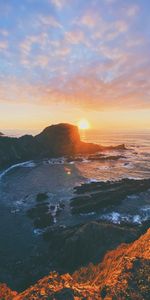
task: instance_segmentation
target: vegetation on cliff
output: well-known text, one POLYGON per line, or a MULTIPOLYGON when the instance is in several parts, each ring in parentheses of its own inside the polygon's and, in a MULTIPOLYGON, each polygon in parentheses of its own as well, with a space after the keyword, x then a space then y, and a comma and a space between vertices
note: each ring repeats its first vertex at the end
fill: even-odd
POLYGON ((86 300, 94 299, 125 300, 129 299, 144 300, 148 300, 150 292, 150 229, 137 240, 129 245, 125 244, 121 244, 118 248, 107 253, 101 263, 97 265, 90 264, 88 267, 82 268, 71 275, 70 274, 60 275, 58 273, 54 272, 40 280, 33 286, 32 286, 22 293, 18 294, 13 293, 4 285, 0 285, 0 299, 11 300, 11 299, 18 300, 44 299, 55 300, 61 299, 70 300, 88 299, 86 300))

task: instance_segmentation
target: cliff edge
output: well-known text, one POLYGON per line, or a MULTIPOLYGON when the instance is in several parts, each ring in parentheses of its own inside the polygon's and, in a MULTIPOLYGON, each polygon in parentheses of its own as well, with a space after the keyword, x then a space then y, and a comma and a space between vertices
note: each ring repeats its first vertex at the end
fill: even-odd
POLYGON ((18 294, 12 291, 4 284, 0 286, 0 299, 11 300, 11 299, 18 300, 32 299, 67 300, 77 300, 81 299, 94 300, 100 299, 111 300, 125 300, 129 299, 144 300, 148 300, 150 293, 150 229, 137 240, 130 244, 122 244, 115 250, 107 252, 101 264, 96 265, 90 264, 88 267, 82 268, 71 275, 70 274, 60 275, 54 272, 40 280, 33 286, 32 286, 22 293, 18 294))

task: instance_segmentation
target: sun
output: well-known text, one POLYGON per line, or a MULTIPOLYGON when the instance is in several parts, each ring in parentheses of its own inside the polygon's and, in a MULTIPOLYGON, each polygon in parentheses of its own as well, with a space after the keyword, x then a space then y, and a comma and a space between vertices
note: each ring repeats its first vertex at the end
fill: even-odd
POLYGON ((81 119, 78 123, 78 125, 79 129, 84 130, 86 130, 90 128, 90 124, 88 120, 84 119, 81 119))

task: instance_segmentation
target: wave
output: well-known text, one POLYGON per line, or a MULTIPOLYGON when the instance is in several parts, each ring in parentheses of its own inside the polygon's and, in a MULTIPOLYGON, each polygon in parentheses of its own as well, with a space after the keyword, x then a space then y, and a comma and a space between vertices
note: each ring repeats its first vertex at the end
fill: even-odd
POLYGON ((91 212, 87 213, 81 213, 80 216, 91 216, 96 214, 96 212, 91 212))
POLYGON ((48 160, 45 162, 50 165, 63 164, 65 163, 65 158, 63 157, 59 157, 61 158, 55 158, 57 159, 53 158, 48 160))
POLYGON ((104 220, 109 221, 115 224, 128 223, 138 224, 139 225, 148 220, 149 220, 150 216, 149 214, 144 214, 143 215, 141 214, 131 215, 127 214, 129 215, 119 213, 114 211, 115 212, 113 212, 106 214, 104 214, 98 218, 104 220))
POLYGON ((150 214, 150 205, 146 205, 140 209, 142 212, 145 212, 150 214))
POLYGON ((88 184, 92 183, 99 182, 99 179, 91 178, 89 179, 87 179, 86 182, 88 184))
POLYGON ((1 179, 8 173, 12 170, 16 168, 21 167, 32 168, 36 166, 36 164, 32 161, 28 161, 24 162, 16 164, 13 165, 8 168, 0 173, 0 179, 1 179))

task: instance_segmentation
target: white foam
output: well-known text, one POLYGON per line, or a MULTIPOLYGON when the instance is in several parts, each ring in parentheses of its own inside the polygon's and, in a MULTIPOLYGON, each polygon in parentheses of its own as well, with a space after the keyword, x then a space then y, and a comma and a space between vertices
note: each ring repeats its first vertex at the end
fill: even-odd
POLYGON ((12 214, 16 214, 17 213, 21 211, 18 209, 12 209, 11 212, 12 214))
POLYGON ((112 212, 112 213, 104 215, 103 215, 99 218, 110 221, 116 224, 120 224, 120 214, 116 212, 112 212))
POLYGON ((19 167, 24 167, 29 168, 34 167, 37 165, 32 161, 26 161, 28 162, 24 162, 16 164, 15 164, 11 166, 7 169, 0 173, 0 179, 3 177, 12 170, 19 167))
POLYGON ((148 213, 146 212, 150 213, 150 205, 147 205, 145 206, 140 209, 142 212, 145 212, 148 213))
POLYGON ((141 216, 137 215, 133 216, 133 223, 141 224, 142 223, 142 219, 141 216))
POLYGON ((113 212, 111 213, 102 215, 101 217, 100 215, 100 219, 109 221, 115 224, 121 224, 119 223, 124 222, 136 224, 142 224, 142 222, 148 220, 149 218, 149 216, 143 216, 138 214, 134 215, 129 215, 121 214, 117 212, 113 212))
POLYGON ((57 158, 55 159, 53 158, 47 161, 49 165, 51 165, 64 164, 65 162, 65 158, 63 157, 61 158, 57 158))
POLYGON ((124 177, 126 180, 126 178, 132 180, 141 180, 143 179, 139 177, 129 176, 128 177, 124 177))
POLYGON ((87 213, 81 213, 80 216, 91 216, 97 214, 94 212, 91 212, 87 213))
POLYGON ((40 235, 44 233, 45 231, 41 229, 34 229, 33 232, 35 235, 40 235))
POLYGON ((99 182, 99 180, 94 178, 91 178, 87 180, 86 183, 92 183, 99 182))
POLYGON ((32 161, 30 161, 26 163, 22 166, 26 168, 31 168, 36 167, 36 163, 32 161))

